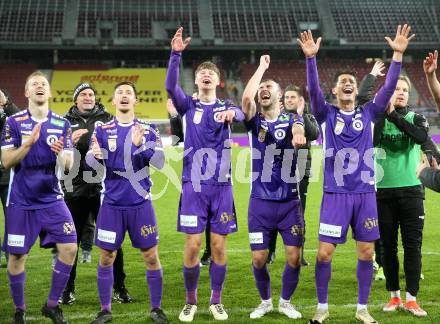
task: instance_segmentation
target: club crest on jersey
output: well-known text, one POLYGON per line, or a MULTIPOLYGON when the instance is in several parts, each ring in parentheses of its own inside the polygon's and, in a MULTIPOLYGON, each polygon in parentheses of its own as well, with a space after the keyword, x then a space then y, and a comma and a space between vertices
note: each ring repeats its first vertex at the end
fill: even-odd
POLYGON ((94 126, 95 128, 104 124, 102 121, 96 121, 94 124, 94 126))
POLYGON ((277 140, 281 140, 285 138, 286 134, 286 131, 283 129, 277 129, 276 131, 275 129, 274 135, 277 140))
POLYGON ((196 110, 194 115, 193 120, 194 124, 200 124, 203 114, 203 111, 196 110))
POLYGON ((337 117, 337 120, 336 125, 334 131, 336 135, 340 135, 342 132, 345 125, 345 123, 343 119, 339 117, 337 117))
POLYGON ((75 228, 74 223, 70 222, 65 222, 63 226, 63 230, 65 234, 72 234, 70 233, 75 232, 75 228))
POLYGON ((362 120, 356 119, 352 122, 352 124, 353 128, 357 131, 361 131, 363 128, 363 124, 362 120))
POLYGON ((114 152, 116 151, 117 145, 117 139, 115 138, 108 138, 108 143, 109 151, 114 152))
POLYGON ((258 135, 258 140, 259 142, 263 142, 265 141, 266 133, 267 131, 265 129, 261 128, 258 135))
POLYGON ((50 146, 55 143, 58 139, 58 136, 56 135, 49 135, 48 137, 47 135, 46 142, 49 146, 50 146))

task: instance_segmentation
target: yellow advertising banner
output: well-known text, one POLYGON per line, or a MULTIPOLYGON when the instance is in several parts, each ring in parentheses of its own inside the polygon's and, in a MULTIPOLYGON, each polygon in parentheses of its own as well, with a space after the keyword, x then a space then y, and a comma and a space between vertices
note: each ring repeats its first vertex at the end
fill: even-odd
POLYGON ((116 84, 123 81, 129 81, 134 83, 137 91, 138 103, 135 108, 135 114, 138 119, 159 120, 168 118, 166 107, 167 94, 165 88, 166 68, 132 69, 119 68, 117 69, 90 71, 68 71, 54 70, 51 83, 52 90, 51 109, 60 115, 64 115, 73 104, 73 92, 75 87, 81 83, 89 83, 97 90, 96 97, 105 107, 108 112, 115 114, 115 108, 112 104, 112 95, 116 84))

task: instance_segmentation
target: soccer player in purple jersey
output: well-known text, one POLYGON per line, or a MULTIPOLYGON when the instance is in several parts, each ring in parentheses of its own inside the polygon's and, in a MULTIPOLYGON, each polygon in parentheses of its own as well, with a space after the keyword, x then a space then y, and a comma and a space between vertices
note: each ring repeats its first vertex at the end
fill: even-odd
POLYGON ((179 316, 180 321, 191 322, 194 318, 197 308, 197 290, 200 272, 199 259, 199 254, 201 243, 201 237, 208 222, 211 226, 211 246, 212 260, 210 264, 211 294, 209 310, 216 320, 226 320, 228 316, 221 302, 221 294, 226 274, 226 235, 237 231, 237 226, 231 181, 231 165, 230 124, 233 120, 242 121, 244 116, 240 108, 235 106, 228 101, 222 101, 216 98, 216 89, 219 84, 220 73, 216 65, 210 62, 201 63, 196 70, 195 83, 198 88, 198 99, 194 100, 185 94, 178 84, 179 74, 179 68, 182 52, 190 42, 190 37, 183 40, 182 35, 183 29, 179 27, 171 43, 172 50, 166 80, 166 88, 178 112, 182 116, 184 128, 184 144, 185 152, 183 164, 182 186, 177 227, 178 231, 186 233, 183 274, 186 293, 186 304, 179 316))
POLYGON ((40 244, 44 247, 56 244, 59 254, 52 273, 52 284, 47 302, 42 306, 42 314, 56 323, 67 323, 59 306, 58 301, 66 285, 77 252, 75 227, 70 213, 63 199, 63 195, 57 174, 70 169, 72 165, 72 148, 70 123, 62 117, 49 110, 49 101, 51 91, 48 79, 43 73, 36 71, 28 77, 25 86, 25 95, 28 99, 29 108, 7 118, 2 137, 2 163, 6 169, 11 168, 11 178, 6 213, 7 217, 5 247, 9 254, 8 271, 11 295, 16 309, 13 323, 26 323, 25 312, 26 308, 24 298, 25 268, 25 260, 30 249, 40 234, 40 244))
POLYGON ((162 277, 162 269, 158 253, 158 231, 156 219, 151 200, 150 188, 152 184, 149 175, 149 166, 152 165, 160 170, 164 164, 164 155, 159 132, 155 126, 136 119, 133 111, 137 101, 135 85, 126 81, 115 86, 112 103, 116 108, 116 115, 115 119, 105 124, 96 127, 92 140, 91 149, 88 154, 88 159, 92 167, 96 160, 90 159, 91 155, 102 162, 105 168, 105 176, 103 181, 102 202, 96 223, 96 236, 95 243, 100 249, 100 256, 97 274, 98 289, 101 306, 101 310, 92 324, 112 322, 111 303, 111 297, 113 282, 113 265, 117 251, 122 245, 127 229, 134 247, 139 248, 143 257, 146 269, 146 278, 150 292, 151 309, 150 318, 157 323, 168 323, 168 319, 161 309, 162 291, 163 282, 162 277))
POLYGON ((319 245, 315 273, 315 279, 318 301, 317 311, 310 323, 321 323, 329 317, 328 306, 328 286, 331 275, 331 260, 337 245, 345 242, 349 224, 352 228, 353 237, 356 241, 358 261, 357 268, 358 294, 358 303, 355 318, 366 323, 377 323, 368 312, 367 305, 372 280, 374 243, 379 237, 377 210, 375 195, 375 185, 373 155, 373 126, 375 121, 385 113, 387 105, 394 92, 400 71, 403 54, 414 35, 409 36, 411 28, 406 24, 398 27, 395 39, 385 38, 394 52, 384 86, 379 90, 373 100, 362 106, 355 107, 356 96, 358 92, 355 75, 351 72, 338 73, 335 79, 335 85, 332 91, 336 98, 337 106, 327 103, 320 88, 316 60, 321 38, 315 42, 310 30, 302 33, 298 42, 306 56, 307 70, 307 81, 311 104, 311 109, 321 127, 324 142, 323 147, 325 153, 324 176, 324 192, 320 212, 319 245))
POLYGON ((280 233, 284 241, 286 257, 286 263, 282 278, 282 290, 278 305, 278 311, 290 318, 296 319, 302 317, 301 313, 289 302, 298 284, 300 269, 301 249, 304 239, 304 219, 298 189, 299 179, 295 178, 296 162, 294 146, 306 145, 306 140, 302 117, 296 114, 280 113, 280 104, 281 92, 280 86, 272 80, 261 81, 264 73, 269 68, 270 60, 269 55, 263 55, 260 59, 259 67, 249 81, 243 93, 242 106, 245 117, 245 124, 248 130, 251 145, 252 161, 252 174, 251 193, 248 211, 248 223, 249 237, 252 254, 253 271, 256 283, 262 302, 250 315, 251 319, 261 318, 273 309, 270 285, 270 277, 266 264, 268 253, 269 242, 275 231, 280 233), (256 112, 255 95, 261 107, 261 112, 256 112))

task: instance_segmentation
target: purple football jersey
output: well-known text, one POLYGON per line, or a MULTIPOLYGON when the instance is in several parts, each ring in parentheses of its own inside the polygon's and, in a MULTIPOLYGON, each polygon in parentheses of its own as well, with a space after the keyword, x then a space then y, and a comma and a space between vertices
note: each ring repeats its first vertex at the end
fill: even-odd
POLYGON ((163 149, 159 132, 155 125, 144 122, 136 119, 130 123, 120 123, 116 119, 95 128, 95 133, 99 146, 108 153, 103 159, 105 169, 105 173, 102 192, 103 196, 103 203, 118 206, 131 206, 143 203, 145 200, 150 198, 150 189, 152 185, 149 175, 149 169, 150 161, 155 152, 160 150, 163 155, 163 149), (132 142, 132 128, 135 124, 139 124, 143 126, 145 130, 143 142, 141 146, 137 148, 132 142))
POLYGON ((276 120, 266 120, 262 114, 258 112, 251 120, 245 122, 248 132, 251 147, 252 161, 251 197, 266 200, 276 200, 281 201, 299 198, 297 186, 298 180, 295 175, 297 160, 296 152, 292 142, 293 137, 292 132, 292 125, 296 123, 303 125, 303 121, 301 117, 288 113, 281 113, 276 120))
POLYGON ((62 136, 64 139, 64 150, 72 150, 71 133, 70 123, 61 116, 49 110, 47 117, 43 120, 37 121, 33 118, 27 109, 7 118, 5 126, 2 135, 1 146, 2 150, 20 147, 29 137, 33 129, 38 123, 42 124, 39 138, 29 151, 22 161, 11 169, 11 175, 8 196, 7 205, 16 205, 25 209, 37 209, 46 208, 54 204, 63 199, 63 192, 61 188, 58 176, 61 176, 60 170, 56 170, 56 154, 52 152, 50 146, 62 136))
POLYGON ((311 110, 320 126, 323 138, 324 162, 324 191, 339 193, 363 193, 375 191, 375 181, 373 135, 374 122, 385 113, 389 101, 395 90, 401 67, 401 62, 392 61, 383 86, 371 101, 362 106, 358 106, 351 112, 345 112, 337 107, 326 102, 322 91, 319 86, 318 74, 315 57, 307 59, 307 81, 311 104, 311 110))
POLYGON ((186 96, 182 89, 178 86, 177 81, 179 78, 180 53, 172 52, 170 60, 167 75, 166 86, 170 96, 178 112, 182 117, 184 133, 184 144, 185 152, 182 177, 183 182, 189 181, 200 184, 227 185, 231 185, 231 147, 230 138, 231 130, 229 124, 218 120, 218 114, 223 111, 230 110, 234 110, 236 114, 235 121, 242 121, 244 116, 240 108, 232 104, 229 100, 223 101, 218 99, 212 102, 203 102, 199 100, 193 100, 191 96, 186 96))

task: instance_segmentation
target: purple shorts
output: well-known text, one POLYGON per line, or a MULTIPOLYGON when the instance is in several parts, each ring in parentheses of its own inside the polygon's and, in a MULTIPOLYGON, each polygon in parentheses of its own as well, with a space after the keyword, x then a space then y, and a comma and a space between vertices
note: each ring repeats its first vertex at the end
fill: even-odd
POLYGON ((251 197, 248 210, 248 227, 251 250, 263 250, 268 249, 269 242, 276 231, 280 233, 283 239, 284 245, 289 246, 302 246, 304 241, 304 218, 300 200, 277 201, 257 199, 251 197))
POLYGON ((158 232, 155 214, 152 204, 150 200, 146 200, 145 202, 134 207, 119 207, 103 203, 100 208, 97 218, 96 227, 95 244, 99 247, 106 250, 114 251, 120 248, 123 242, 127 229, 134 248, 148 249, 158 244, 158 232))
POLYGON ((177 228, 178 231, 190 234, 195 234, 204 232, 207 222, 210 221, 210 231, 217 234, 224 235, 237 231, 237 225, 235 208, 232 190, 232 186, 228 185, 201 185, 201 192, 195 192, 191 182, 184 182, 182 188, 179 206, 177 228))
POLYGON ((14 254, 27 254, 35 242, 38 236, 40 236, 40 246, 47 247, 57 243, 77 243, 77 236, 73 220, 71 214, 64 201, 61 201, 47 208, 31 210, 27 209, 23 209, 15 205, 7 207, 6 212, 7 216, 5 242, 5 251, 14 254))
POLYGON ((375 192, 367 193, 356 193, 352 194, 336 193, 330 193, 324 192, 320 213, 319 241, 337 244, 345 243, 349 225, 351 225, 353 239, 357 241, 372 242, 380 238, 378 223, 378 217, 376 200, 376 196, 375 192))

